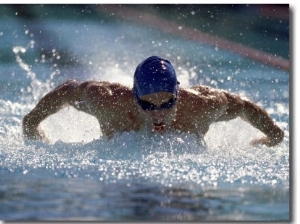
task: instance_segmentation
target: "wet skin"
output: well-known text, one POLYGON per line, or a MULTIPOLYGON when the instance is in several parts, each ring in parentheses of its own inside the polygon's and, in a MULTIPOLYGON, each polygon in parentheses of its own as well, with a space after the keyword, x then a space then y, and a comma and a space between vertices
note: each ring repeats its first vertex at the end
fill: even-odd
MULTIPOLYGON (((75 80, 69 80, 48 93, 39 101, 35 108, 23 118, 23 133, 26 138, 47 141, 47 137, 44 132, 40 129, 39 124, 49 116, 57 112, 66 105, 72 106, 78 110, 89 114, 97 118, 102 132, 106 137, 111 138, 118 132, 138 131, 145 129, 151 132, 157 132, 163 134, 170 130, 174 130, 195 135, 201 140, 206 133, 213 122, 228 121, 239 117, 248 122, 254 127, 261 131, 265 136, 259 139, 255 139, 251 144, 263 144, 269 146, 273 146, 279 144, 284 139, 284 132, 276 124, 263 108, 247 99, 224 90, 215 89, 207 86, 197 85, 187 89, 179 88, 178 99, 172 108, 166 109, 148 111, 142 109, 133 95, 132 89, 118 83, 100 82, 93 81, 79 82, 75 80)), ((161 92, 159 93, 144 95, 140 99, 159 107, 174 97, 173 93, 161 92)))

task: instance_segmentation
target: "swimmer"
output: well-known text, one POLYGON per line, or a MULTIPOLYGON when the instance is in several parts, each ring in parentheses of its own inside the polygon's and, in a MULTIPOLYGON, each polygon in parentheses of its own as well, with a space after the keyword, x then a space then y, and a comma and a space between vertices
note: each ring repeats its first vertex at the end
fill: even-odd
POLYGON ((33 110, 23 118, 23 132, 26 138, 33 140, 47 140, 46 136, 39 126, 42 121, 49 116, 57 112, 65 105, 70 105, 78 110, 89 114, 97 118, 101 129, 104 135, 111 139, 117 133, 145 130, 151 133, 163 133, 175 131, 193 134, 202 139, 209 129, 210 125, 214 122, 227 121, 240 117, 262 132, 265 136, 259 139, 254 140, 250 143, 254 145, 261 144, 269 146, 274 146, 282 142, 285 133, 277 126, 265 110, 254 103, 237 95, 224 90, 220 90, 205 86, 199 85, 186 89, 180 87, 173 66, 169 61, 156 56, 151 56, 143 61, 138 65, 134 74, 133 87, 132 89, 123 85, 115 83, 91 81, 79 82, 75 80, 69 80, 48 93, 41 99, 33 110))

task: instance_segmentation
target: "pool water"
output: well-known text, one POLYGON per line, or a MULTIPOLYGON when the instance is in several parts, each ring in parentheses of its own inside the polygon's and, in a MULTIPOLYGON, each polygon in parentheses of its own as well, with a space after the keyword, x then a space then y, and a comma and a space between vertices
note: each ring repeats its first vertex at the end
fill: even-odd
POLYGON ((75 19, 67 14, 80 9, 61 9, 60 13, 41 7, 39 13, 49 13, 41 19, 28 18, 11 7, 0 5, 3 19, 0 23, 1 54, 0 84, 0 220, 10 221, 55 220, 155 221, 290 221, 289 128, 289 72, 264 65, 246 58, 202 43, 184 39, 172 34, 112 17, 103 13, 86 10, 87 19, 75 19), (41 97, 56 86, 70 78, 81 80, 103 80, 131 86, 134 70, 141 61, 150 55, 158 55, 171 61, 176 70, 181 86, 186 87, 199 84, 225 89, 245 96, 262 106, 285 132, 284 141, 276 147, 250 146, 250 141, 263 135, 241 119, 212 124, 204 139, 205 143, 201 144, 191 135, 175 133, 145 138, 145 134, 131 132, 120 134, 109 141, 103 136, 95 118, 69 107, 64 108, 41 123, 42 128, 50 139, 50 144, 25 140, 22 134, 22 119, 36 104, 41 97))

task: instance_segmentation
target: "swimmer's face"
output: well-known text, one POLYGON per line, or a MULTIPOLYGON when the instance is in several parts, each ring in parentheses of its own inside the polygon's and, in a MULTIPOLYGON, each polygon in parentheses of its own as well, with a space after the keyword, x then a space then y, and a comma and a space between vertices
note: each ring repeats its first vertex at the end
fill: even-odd
POLYGON ((158 92, 160 93, 155 93, 142 96, 139 98, 138 107, 142 118, 144 122, 147 129, 155 132, 164 133, 170 126, 175 117, 177 105, 176 95, 168 92, 158 92))

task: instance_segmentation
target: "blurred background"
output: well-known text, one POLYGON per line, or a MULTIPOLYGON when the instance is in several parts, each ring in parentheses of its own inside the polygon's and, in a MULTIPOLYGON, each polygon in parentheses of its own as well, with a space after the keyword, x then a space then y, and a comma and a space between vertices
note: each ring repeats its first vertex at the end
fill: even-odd
MULTIPOLYGON (((165 20, 174 22, 181 26, 188 27, 193 29, 247 46, 289 60, 289 5, 285 4, 271 5, 240 4, 230 5, 225 4, 201 5, 189 5, 163 4, 159 5, 153 4, 142 4, 130 5, 123 5, 141 14, 148 13, 165 20)), ((15 63, 15 57, 10 43, 16 42, 20 39, 20 33, 29 30, 34 37, 41 55, 44 55, 44 60, 59 61, 65 66, 76 63, 72 55, 72 49, 62 45, 59 38, 59 34, 50 32, 44 24, 46 20, 55 19, 63 21, 70 20, 76 23, 76 21, 94 21, 98 23, 103 23, 108 22, 112 23, 122 19, 112 12, 105 12, 106 5, 67 5, 63 4, 55 5, 48 4, 42 5, 28 4, 22 5, 15 4, 11 5, 0 5, 0 24, 8 23, 11 18, 17 19, 16 22, 20 23, 21 30, 14 27, 10 27, 12 34, 9 44, 2 41, 6 36, 11 34, 0 29, 0 41, 2 42, 0 49, 0 59, 1 63, 15 63), (60 60, 56 60, 51 51, 55 48, 60 56, 60 60)), ((112 5, 116 10, 120 10, 120 5, 112 5)))
POLYGON ((234 5, 221 4, 217 5, 197 5, 132 5, 136 10, 144 12, 149 12, 175 22, 184 26, 191 27, 200 31, 220 37, 258 49, 284 58, 289 59, 289 6, 285 4, 273 5, 236 4, 234 5))

